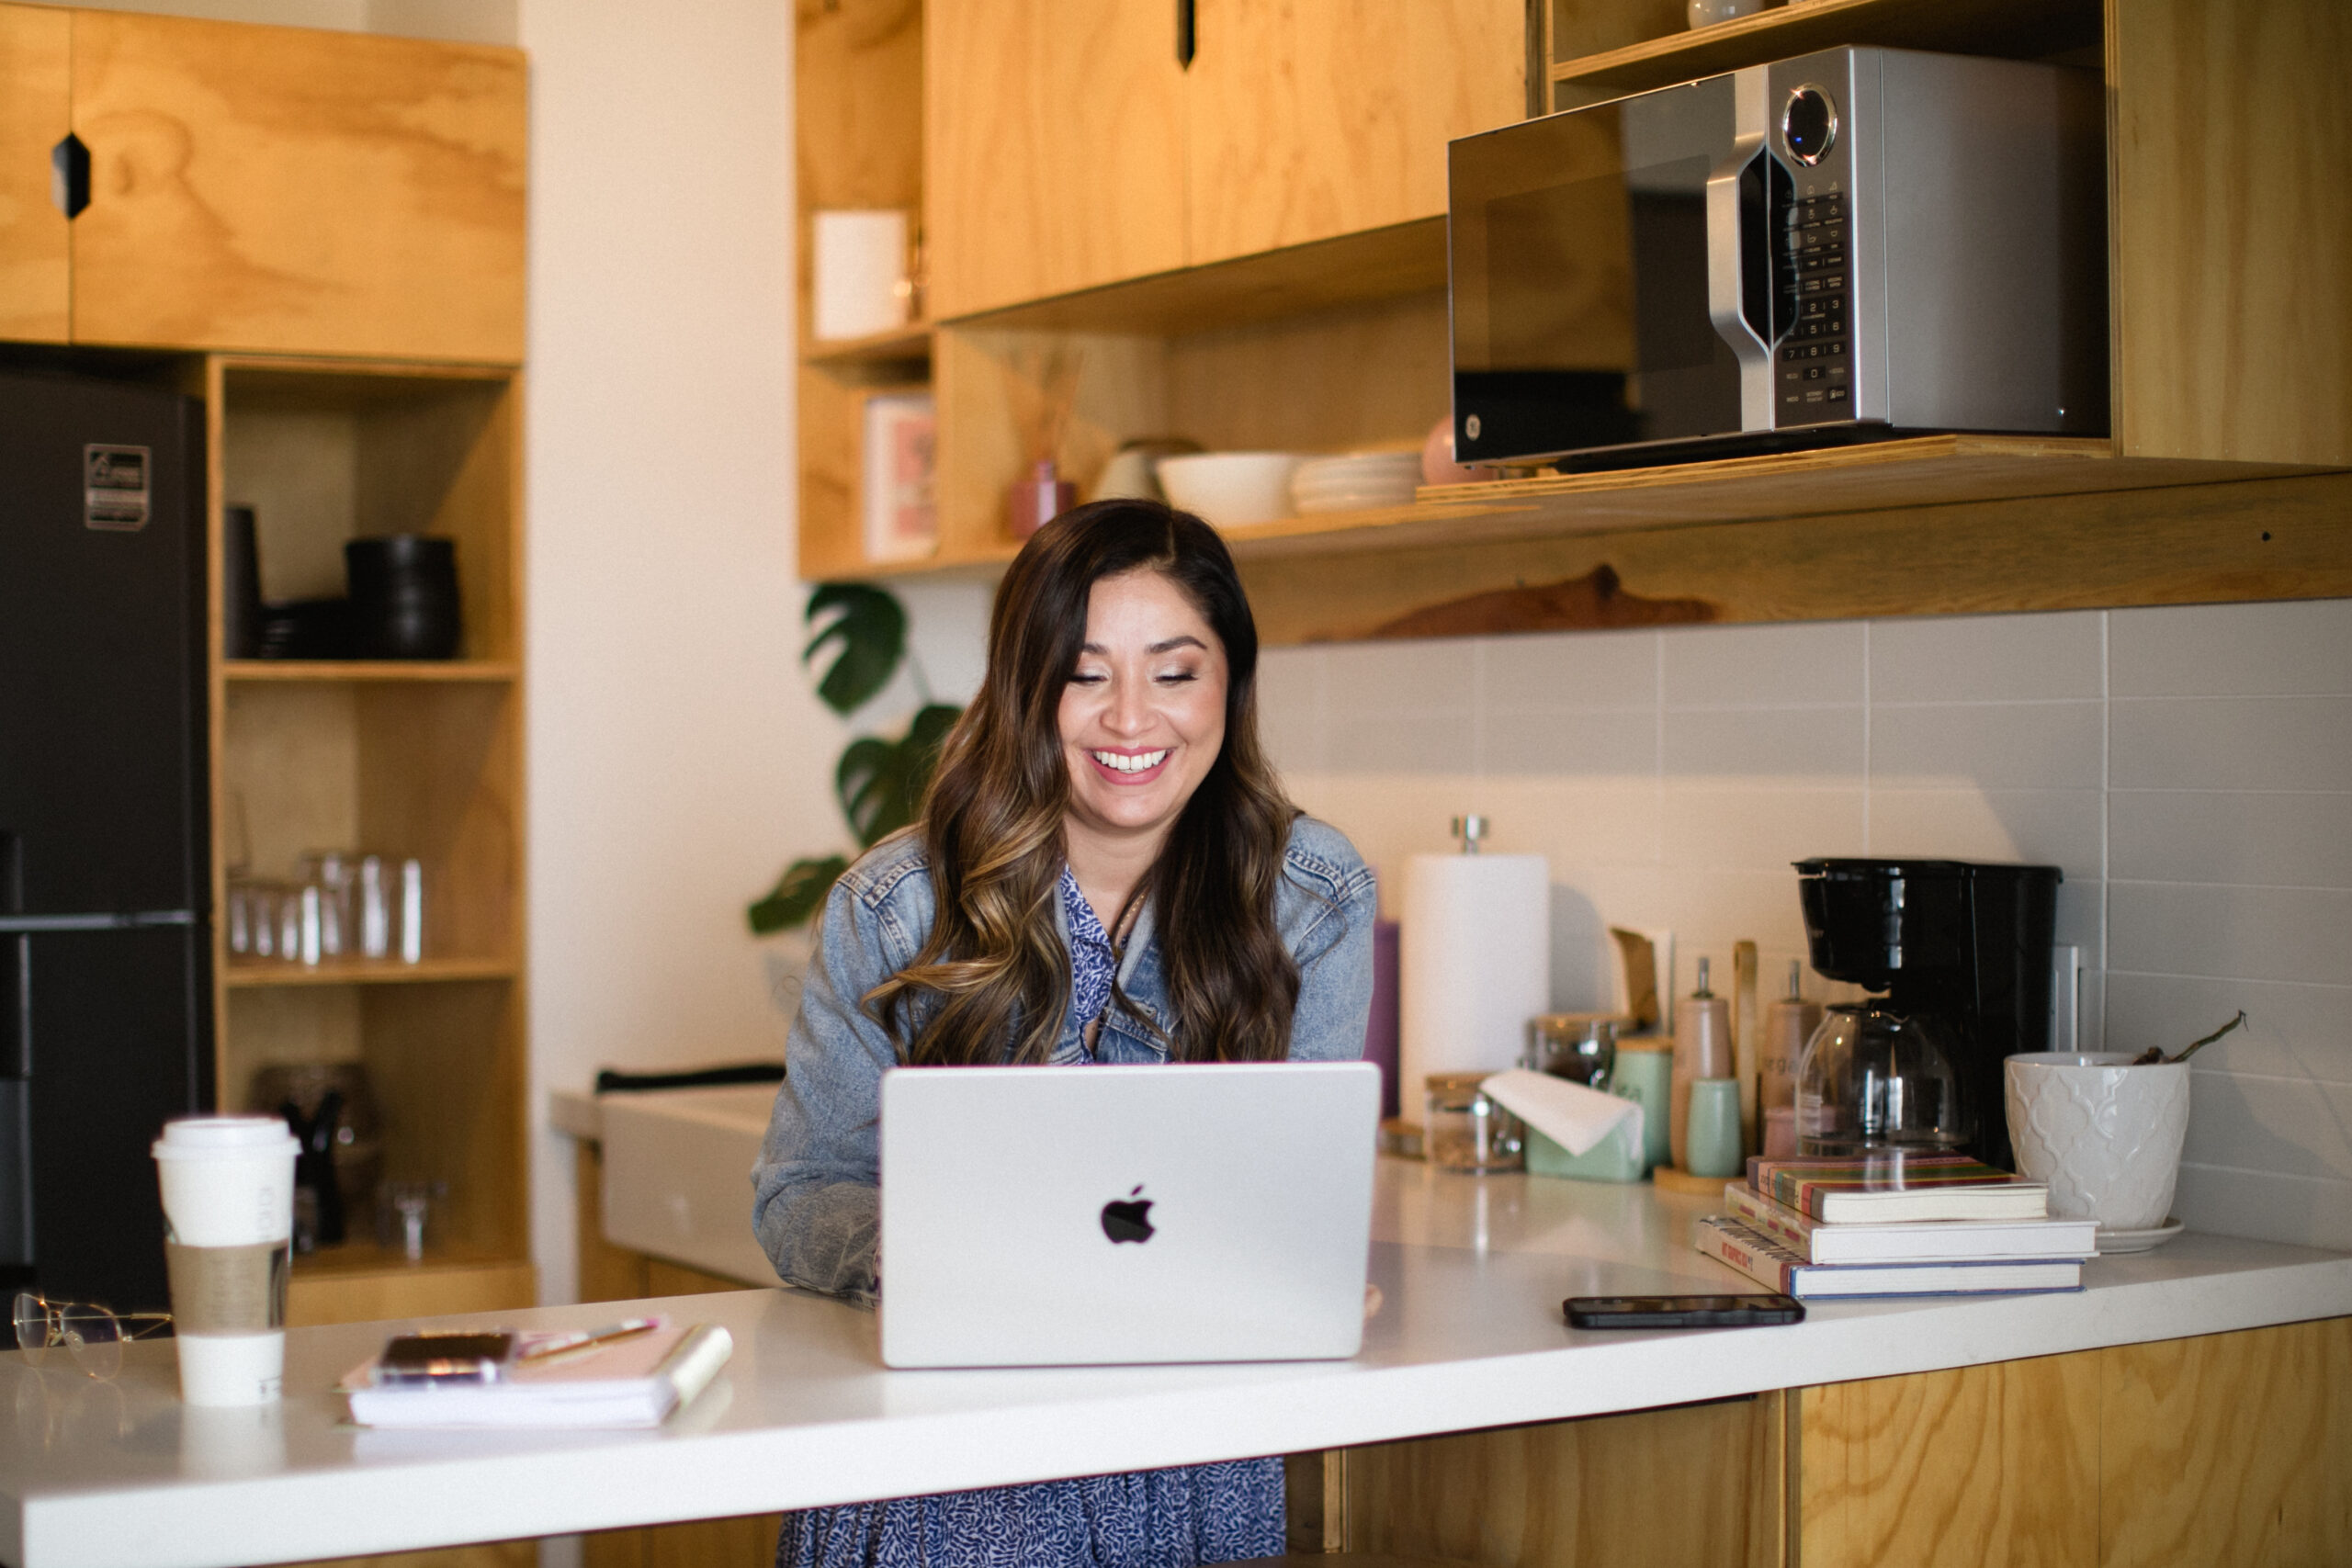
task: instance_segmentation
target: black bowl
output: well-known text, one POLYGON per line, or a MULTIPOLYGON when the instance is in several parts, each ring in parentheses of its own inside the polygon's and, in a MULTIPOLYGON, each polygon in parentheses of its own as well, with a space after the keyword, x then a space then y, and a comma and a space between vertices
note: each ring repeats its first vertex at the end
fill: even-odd
POLYGON ((401 535, 350 540, 345 549, 352 607, 352 632, 357 658, 396 660, 442 660, 456 657, 463 641, 454 541, 445 537, 401 535))

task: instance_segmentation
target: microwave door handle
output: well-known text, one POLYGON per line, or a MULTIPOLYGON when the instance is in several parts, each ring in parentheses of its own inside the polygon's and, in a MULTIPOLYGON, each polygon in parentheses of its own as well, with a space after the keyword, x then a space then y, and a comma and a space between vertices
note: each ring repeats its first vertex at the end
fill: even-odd
POLYGON ((1752 164, 1765 155, 1763 132, 1759 130, 1736 138, 1731 154, 1717 164, 1708 176, 1705 196, 1707 271, 1710 320, 1718 335, 1735 351, 1739 373, 1741 431, 1767 431, 1773 428, 1770 347, 1751 326, 1744 305, 1750 292, 1747 268, 1770 265, 1769 236, 1748 234, 1743 218, 1742 183, 1752 164))

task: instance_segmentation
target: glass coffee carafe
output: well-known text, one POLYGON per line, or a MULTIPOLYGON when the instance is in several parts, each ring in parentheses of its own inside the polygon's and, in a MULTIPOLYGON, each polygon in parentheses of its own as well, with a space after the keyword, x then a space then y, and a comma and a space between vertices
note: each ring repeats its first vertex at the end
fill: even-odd
POLYGON ((1950 1025, 1935 1014, 1896 1012, 1883 997, 1830 1007, 1803 1053, 1796 1074, 1795 1119, 1802 1155, 1839 1156, 1885 1152, 1929 1154, 1952 1150, 1965 1142, 1970 1132, 1954 1066, 1954 1052, 1950 1025))

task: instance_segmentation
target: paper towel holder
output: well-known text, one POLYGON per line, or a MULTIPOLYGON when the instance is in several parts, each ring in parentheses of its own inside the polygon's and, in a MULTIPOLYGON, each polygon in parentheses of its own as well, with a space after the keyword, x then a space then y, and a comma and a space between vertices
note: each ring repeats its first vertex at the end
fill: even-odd
POLYGON ((1489 820, 1482 815, 1465 814, 1452 818, 1450 828, 1451 835, 1462 843, 1462 853, 1472 855, 1478 853, 1480 842, 1488 832, 1489 820))

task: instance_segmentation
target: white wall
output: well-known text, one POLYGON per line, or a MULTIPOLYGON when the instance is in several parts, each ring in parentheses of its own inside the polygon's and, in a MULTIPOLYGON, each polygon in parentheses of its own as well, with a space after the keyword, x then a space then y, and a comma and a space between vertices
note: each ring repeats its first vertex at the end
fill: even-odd
POLYGON ((839 730, 799 677, 793 511, 790 8, 766 0, 528 0, 520 12, 520 41, 531 57, 533 101, 527 503, 529 535, 530 856, 535 1238, 545 1299, 570 1299, 574 1283, 571 1145, 543 1128, 547 1089, 586 1086, 600 1066, 649 1067, 781 1055, 783 1028, 741 910, 796 852, 830 846, 835 829, 825 780, 839 730))
POLYGON ((1549 855, 1554 885, 1555 1006, 1607 1006, 1600 939, 1608 923, 1678 931, 1683 990, 1702 953, 1724 975, 1733 941, 1757 940, 1769 981, 1805 950, 1791 861, 1813 855, 1914 854, 2059 864, 2059 940, 2085 949, 2086 1048, 2178 1047, 2245 1008, 2250 1027, 2199 1055, 2178 1213, 2200 1229, 2352 1248, 2352 600, 2294 604, 1544 636, 1273 650, 1265 660, 1266 720, 1274 754, 1300 803, 1343 828, 1394 886, 1409 853, 1446 852, 1449 816, 1475 809, 1493 818, 1495 849, 1549 855))

